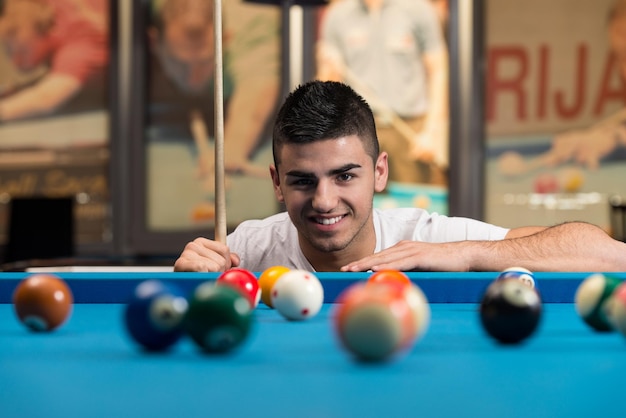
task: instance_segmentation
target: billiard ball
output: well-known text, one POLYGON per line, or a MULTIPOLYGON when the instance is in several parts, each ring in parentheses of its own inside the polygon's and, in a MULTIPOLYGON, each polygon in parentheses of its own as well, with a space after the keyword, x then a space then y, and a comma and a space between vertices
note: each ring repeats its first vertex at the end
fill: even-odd
POLYGON ((559 173, 559 178, 562 190, 567 193, 576 193, 580 191, 585 181, 585 176, 583 172, 580 168, 574 167, 569 167, 562 169, 559 173))
POLYGON ((271 294, 271 302, 274 308, 286 319, 297 321, 310 319, 317 315, 323 305, 324 297, 324 289, 319 279, 312 273, 305 270, 299 270, 297 269, 288 271, 280 276, 273 286, 271 294))
POLYGON ((261 290, 261 301, 270 308, 274 308, 271 301, 271 292, 273 287, 275 283, 281 275, 289 271, 290 269, 284 266, 272 266, 262 272, 258 280, 259 286, 261 290))
POLYGON ((399 288, 382 283, 368 283, 359 282, 352 285, 339 295, 333 317, 335 332, 340 343, 356 360, 367 362, 382 362, 387 361, 411 347, 416 337, 416 331, 415 316, 406 299, 398 292, 399 288))
POLYGON ((28 328, 33 331, 51 331, 59 327, 68 320, 72 312, 73 296, 71 289, 63 279, 51 274, 34 274, 21 281, 14 291, 12 300, 17 317, 28 328))
POLYGON ((612 326, 607 317, 605 304, 615 290, 622 282, 622 280, 612 276, 599 273, 595 273, 585 278, 578 287, 575 294, 575 307, 578 314, 583 320, 588 325, 593 329, 600 332, 608 332, 613 330, 612 326))
POLYGON ((558 193, 559 189, 559 182, 557 178, 553 173, 548 172, 546 173, 541 173, 536 177, 534 181, 533 188, 534 192, 540 194, 547 194, 558 193))
POLYGON ((238 290, 229 286, 220 286, 212 282, 206 282, 199 285, 194 291, 189 299, 189 307, 183 321, 185 331, 202 351, 209 354, 227 353, 241 346, 243 342, 247 340, 253 326, 254 310, 245 296, 238 290))
POLYGON ((483 328, 491 337, 504 344, 512 344, 519 343, 533 334, 538 327, 542 314, 542 302, 538 292, 517 279, 508 278, 494 281, 487 287, 480 304, 480 317, 483 328))
POLYGON ((219 275, 216 281, 216 285, 228 285, 242 292, 249 301, 253 308, 257 307, 261 297, 261 290, 256 276, 251 272, 242 268, 232 268, 219 275))
POLYGON ((626 283, 620 283, 605 303, 605 310, 607 319, 612 328, 616 330, 624 336, 626 336, 626 283))
POLYGON ((182 321, 188 307, 188 303, 184 292, 177 286, 156 280, 145 280, 137 285, 125 307, 124 314, 124 322, 127 332, 133 340, 148 351, 162 351, 169 348, 179 341, 183 334, 182 321))
POLYGON ((402 272, 397 270, 381 270, 375 272, 371 274, 367 280, 368 283, 377 283, 381 282, 386 283, 394 283, 398 284, 402 286, 409 285, 412 283, 408 276, 402 272))
POLYGON ((367 281, 367 285, 378 284, 386 284, 399 287, 399 291, 403 297, 405 297, 411 309, 415 316, 415 322, 416 328, 415 332, 417 337, 421 338, 427 330, 430 323, 431 312, 429 304, 427 299, 421 288, 411 281, 409 277, 403 272, 395 270, 383 270, 372 273, 367 281))
POLYGON ((513 278, 521 281, 526 284, 532 288, 535 288, 535 283, 534 274, 529 270, 525 268, 521 267, 512 267, 504 270, 498 274, 496 280, 507 278, 513 278))
POLYGON ((429 302, 426 296, 420 287, 413 283, 411 283, 404 291, 404 297, 414 315, 416 328, 415 331, 415 336, 416 340, 421 339, 426 333, 430 325, 431 313, 429 302))

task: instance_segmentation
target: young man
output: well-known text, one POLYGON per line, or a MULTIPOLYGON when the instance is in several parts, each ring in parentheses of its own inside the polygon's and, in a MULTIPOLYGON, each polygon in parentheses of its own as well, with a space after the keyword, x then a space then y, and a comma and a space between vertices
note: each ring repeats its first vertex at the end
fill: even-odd
POLYGON ((379 151, 373 114, 366 102, 349 87, 341 83, 314 81, 301 86, 289 95, 278 114, 273 131, 274 165, 270 166, 276 197, 286 208, 286 212, 263 219, 243 222, 222 244, 202 237, 187 244, 175 265, 175 271, 221 271, 237 266, 254 271, 261 271, 273 265, 316 271, 365 271, 382 269, 448 271, 498 271, 517 265, 536 271, 626 271, 626 244, 614 240, 598 227, 583 223, 568 223, 549 228, 535 227, 508 229, 465 218, 446 217, 415 208, 381 210, 373 209, 373 195, 385 188, 388 172, 388 155, 379 151))

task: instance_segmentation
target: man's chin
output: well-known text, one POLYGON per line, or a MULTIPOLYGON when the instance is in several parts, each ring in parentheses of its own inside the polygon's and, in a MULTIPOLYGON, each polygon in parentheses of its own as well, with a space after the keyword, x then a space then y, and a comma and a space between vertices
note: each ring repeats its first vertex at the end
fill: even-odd
POLYGON ((319 241, 319 240, 313 243, 313 247, 318 251, 325 253, 332 253, 344 250, 346 248, 346 244, 334 242, 324 241, 319 241))

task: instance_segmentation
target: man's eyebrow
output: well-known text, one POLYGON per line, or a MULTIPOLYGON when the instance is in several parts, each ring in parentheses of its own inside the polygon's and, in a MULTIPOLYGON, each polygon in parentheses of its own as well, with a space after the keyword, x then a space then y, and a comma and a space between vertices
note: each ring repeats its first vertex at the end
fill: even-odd
POLYGON ((337 169, 331 171, 330 174, 332 175, 341 174, 349 171, 356 168, 361 168, 361 165, 354 163, 349 163, 337 169))
MULTIPOLYGON (((344 173, 356 168, 361 168, 361 165, 353 163, 350 163, 336 169, 331 170, 328 175, 335 175, 344 173)), ((287 176, 303 178, 314 178, 317 176, 314 174, 309 172, 305 172, 296 170, 292 170, 284 174, 287 176)))

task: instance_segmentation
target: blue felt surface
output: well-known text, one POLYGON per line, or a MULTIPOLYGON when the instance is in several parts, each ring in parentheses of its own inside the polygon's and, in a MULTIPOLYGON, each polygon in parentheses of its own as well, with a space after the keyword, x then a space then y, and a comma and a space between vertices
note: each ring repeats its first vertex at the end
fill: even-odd
POLYGON ((354 362, 339 346, 332 328, 333 306, 326 304, 318 316, 307 322, 287 322, 276 311, 260 306, 256 312, 256 327, 246 344, 232 355, 212 357, 202 354, 186 339, 167 354, 145 355, 126 337, 121 318, 123 305, 77 304, 69 322, 56 332, 48 334, 31 334, 16 321, 10 304, 0 305, 0 418, 29 417, 274 417, 512 417, 622 417, 623 378, 626 374, 626 338, 618 334, 598 334, 591 331, 576 315, 572 304, 545 304, 542 322, 536 334, 523 345, 508 347, 499 346, 480 329, 476 304, 432 304, 432 320, 426 336, 407 353, 386 364, 365 365, 354 362))
MULTIPOLYGON (((125 303, 138 283, 148 279, 155 279, 177 283, 185 290, 190 291, 200 283, 207 280, 215 280, 217 273, 165 273, 161 272, 143 273, 75 273, 59 273, 58 275, 67 281, 73 292, 76 303, 125 303)), ((406 273, 413 281, 420 286, 430 301, 434 303, 479 303, 486 286, 497 277, 497 273, 489 272, 454 273, 438 272, 428 273, 406 273)), ((535 278, 543 301, 549 303, 572 303, 577 288, 581 281, 593 273, 557 273, 537 272, 535 278)), ((366 280, 371 273, 317 273, 324 286, 325 302, 330 303, 334 302, 341 291, 354 282, 366 280)), ((20 281, 30 275, 26 273, 0 273, 0 303, 11 303, 11 297, 15 288, 20 281)), ((626 280, 626 273, 614 273, 618 277, 626 280)))

